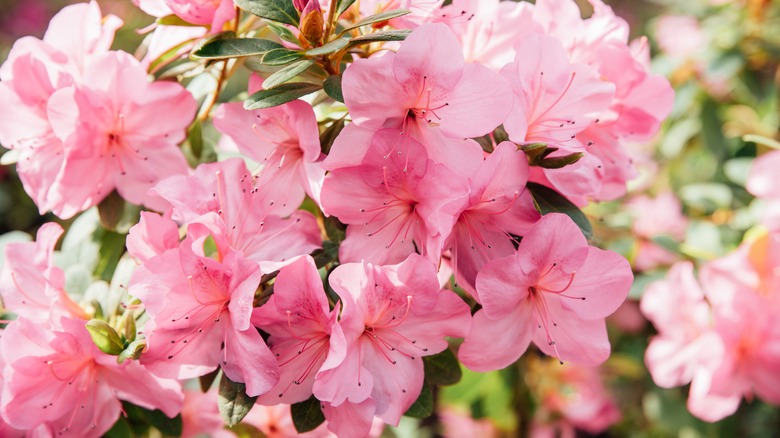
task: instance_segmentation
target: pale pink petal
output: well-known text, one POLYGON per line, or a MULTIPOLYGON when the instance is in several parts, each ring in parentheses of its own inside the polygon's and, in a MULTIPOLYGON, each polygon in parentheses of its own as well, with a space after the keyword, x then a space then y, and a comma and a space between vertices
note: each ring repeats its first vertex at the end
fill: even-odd
POLYGON ((503 318, 490 320, 482 309, 473 316, 471 330, 460 347, 458 357, 467 368, 479 372, 485 372, 505 368, 517 360, 527 349, 533 337, 535 324, 533 320, 532 310, 530 306, 518 306, 503 318))

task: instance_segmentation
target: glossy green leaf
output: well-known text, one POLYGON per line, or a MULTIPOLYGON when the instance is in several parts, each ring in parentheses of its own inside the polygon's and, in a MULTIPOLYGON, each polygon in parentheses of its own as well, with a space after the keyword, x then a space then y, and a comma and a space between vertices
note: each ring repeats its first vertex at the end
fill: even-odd
POLYGON ((218 409, 224 421, 229 428, 239 423, 248 413, 254 405, 257 397, 249 397, 246 393, 246 387, 244 383, 234 382, 223 373, 219 386, 218 397, 218 409))
POLYGON ((377 14, 366 17, 359 21, 345 28, 344 31, 355 29, 366 25, 383 22, 409 14, 411 11, 407 9, 393 9, 377 14))
POLYGON ((338 4, 337 13, 337 17, 340 17, 351 5, 355 3, 356 0, 339 0, 338 4))
POLYGON ((192 53, 193 58, 214 60, 263 55, 271 50, 284 48, 281 44, 267 39, 251 38, 232 38, 228 39, 216 39, 205 44, 192 53))
POLYGON ((342 75, 331 75, 325 79, 323 84, 323 88, 326 94, 333 99, 339 102, 344 102, 342 90, 342 75))
POLYGON ((262 60, 263 64, 275 66, 278 65, 287 65, 304 57, 304 54, 300 52, 291 50, 284 48, 278 48, 269 51, 264 54, 262 60))
POLYGON ((558 192, 548 187, 536 183, 528 182, 527 187, 533 196, 535 202, 542 214, 546 214, 555 212, 565 214, 571 218, 578 226, 587 239, 593 238, 593 228, 585 214, 574 204, 558 192))
POLYGON ((425 379, 432 384, 441 386, 457 384, 462 377, 462 372, 458 360, 449 348, 435 355, 423 357, 425 374, 425 379))
POLYGON ((269 29, 281 39, 296 45, 300 45, 300 41, 298 38, 288 27, 274 23, 268 23, 267 25, 269 29))
POLYGON ((338 38, 319 47, 314 48, 307 51, 306 54, 310 56, 316 56, 323 55, 335 52, 345 47, 349 44, 350 40, 346 38, 338 38))
POLYGON ((264 89, 270 89, 289 81, 309 69, 315 62, 313 59, 306 59, 288 65, 274 73, 264 80, 262 85, 264 89))
POLYGON ((315 429, 324 422, 325 418, 321 408, 320 401, 313 396, 308 399, 308 400, 291 405, 291 414, 294 426, 299 433, 303 433, 311 431, 315 429))
POLYGON ((244 103, 244 109, 251 110, 274 107, 291 101, 321 89, 322 86, 308 83, 286 83, 269 90, 261 90, 251 95, 244 103))
POLYGON ((379 42, 404 41, 411 31, 407 30, 388 30, 390 31, 377 32, 363 35, 350 39, 350 47, 368 43, 379 42))
POLYGON ((299 26, 299 14, 293 5, 292 0, 234 0, 235 4, 242 9, 252 14, 265 19, 295 26, 299 26))
POLYGON ((103 352, 110 355, 118 355, 124 350, 124 344, 116 330, 104 321, 95 319, 93 319, 86 323, 86 328, 90 335, 94 344, 103 352))
POLYGON ((424 381, 421 392, 417 399, 404 414, 406 416, 420 419, 429 417, 433 412, 434 407, 433 392, 429 383, 424 381))
MULTIPOLYGON (((334 121, 320 136, 321 149, 324 154, 329 154, 331 148, 335 140, 344 128, 345 127, 345 123, 343 119, 339 119, 341 120, 334 121)), ((328 92, 326 87, 326 93, 328 92)))

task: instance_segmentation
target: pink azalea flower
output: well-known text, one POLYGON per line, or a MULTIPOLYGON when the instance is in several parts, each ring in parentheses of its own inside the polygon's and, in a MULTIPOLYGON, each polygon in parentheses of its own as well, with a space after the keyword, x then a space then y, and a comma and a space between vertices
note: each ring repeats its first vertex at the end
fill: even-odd
MULTIPOLYGON (((768 306, 765 300, 757 294, 745 290, 731 308, 715 307, 715 330, 722 345, 722 355, 716 360, 711 360, 698 369, 692 381, 688 402, 688 408, 694 415, 706 421, 718 421, 735 412, 743 395, 749 399, 756 395, 770 403, 776 404, 780 403, 780 375, 776 372, 780 367, 780 321, 776 318, 778 305, 768 306)), ((718 291, 708 291, 708 296, 718 291)))
POLYGON ((575 436, 578 429, 592 435, 598 435, 620 420, 621 414, 615 401, 606 388, 599 368, 573 365, 562 367, 550 360, 532 361, 529 372, 541 377, 535 380, 546 383, 531 387, 532 394, 538 398, 540 405, 534 413, 531 436, 546 436, 542 431, 549 427, 553 433, 550 436, 575 436), (554 433, 557 429, 559 434, 554 433))
POLYGON ((426 24, 413 31, 402 44, 397 52, 367 59, 358 59, 345 70, 343 82, 344 99, 353 121, 359 126, 370 129, 393 128, 413 137, 425 145, 431 159, 444 163, 454 169, 467 164, 482 152, 473 143, 451 142, 446 138, 458 139, 479 137, 492 131, 503 122, 512 105, 506 82, 493 71, 477 63, 466 63, 459 42, 452 32, 444 24, 426 24), (384 86, 376 88, 378 82, 384 86))
POLYGON ((243 420, 242 423, 255 427, 261 431, 264 437, 271 438, 320 438, 333 437, 324 424, 309 432, 303 433, 298 433, 294 425, 292 418, 290 405, 284 404, 279 404, 272 406, 265 406, 260 404, 256 404, 243 420))
POLYGON ((401 416, 417 398, 422 388, 424 371, 421 357, 439 353, 448 347, 445 337, 463 337, 470 327, 469 307, 452 291, 440 290, 434 266, 422 256, 412 255, 401 264, 389 266, 377 266, 367 263, 344 264, 336 268, 330 276, 330 284, 342 299, 344 306, 340 322, 347 340, 347 352, 344 361, 332 368, 322 367, 314 387, 314 394, 318 399, 328 403, 325 412, 333 430, 363 429, 362 434, 368 433, 366 426, 374 414, 388 424, 397 425, 401 416), (353 414, 345 415, 344 408, 353 414))
POLYGON ((39 229, 36 242, 10 243, 5 249, 5 263, 0 274, 0 295, 2 295, 3 306, 17 315, 39 324, 48 325, 50 321, 58 325, 60 317, 70 317, 89 319, 87 315, 67 294, 64 289, 65 280, 63 271, 54 265, 52 258, 54 248, 63 231, 62 227, 55 223, 46 223, 39 229))
POLYGON ((280 379, 277 385, 258 399, 259 403, 270 405, 281 403, 297 403, 309 398, 320 368, 327 362, 326 367, 331 368, 339 364, 345 358, 346 340, 337 320, 340 308, 339 303, 331 312, 319 273, 312 258, 305 256, 281 269, 274 283, 274 293, 266 304, 254 310, 252 317, 252 323, 270 335, 268 343, 279 364, 280 370, 280 379))
POLYGON ((626 204, 634 220, 632 227, 633 234, 638 237, 636 254, 633 261, 634 267, 641 271, 647 271, 661 265, 669 265, 675 262, 679 257, 652 241, 652 238, 659 236, 667 236, 679 242, 684 239, 687 226, 687 219, 682 213, 682 205, 672 192, 664 192, 653 198, 642 196, 635 197, 626 204))
POLYGON ((501 70, 501 75, 511 83, 514 93, 515 104, 503 125, 513 141, 520 143, 548 143, 552 146, 579 151, 583 147, 576 139, 576 135, 592 124, 609 105, 614 93, 614 87, 596 76, 595 72, 583 64, 570 64, 566 53, 558 40, 549 36, 534 34, 523 39, 516 47, 517 54, 513 62, 501 70))
POLYGON ((643 295, 640 306, 642 312, 654 325, 659 334, 651 340, 645 356, 645 362, 656 384, 666 388, 683 385, 689 383, 703 360, 709 360, 721 350, 719 341, 711 332, 711 310, 704 298, 704 294, 693 273, 693 264, 689 262, 680 262, 671 267, 666 279, 650 284, 643 295))
POLYGON ((253 111, 245 111, 242 103, 232 103, 220 105, 214 116, 214 123, 217 129, 235 142, 242 154, 264 166, 256 185, 263 188, 261 195, 269 205, 272 201, 274 206, 272 211, 283 216, 291 214, 302 202, 306 194, 319 204, 320 193, 325 172, 319 163, 321 154, 318 127, 314 112, 310 104, 300 100, 296 100, 280 106, 253 111))
MULTIPOLYGON (((201 224, 191 224, 188 236, 179 247, 152 258, 136 269, 129 286, 129 292, 141 300, 151 318, 147 323, 144 332, 147 338, 148 350, 142 356, 141 361, 157 374, 180 379, 195 377, 207 374, 219 366, 231 380, 245 383, 249 395, 258 395, 272 388, 278 381, 278 367, 274 358, 260 335, 250 322, 255 291, 260 281, 261 273, 257 264, 243 258, 235 250, 217 254, 218 260, 203 255, 204 240, 209 236, 208 230, 201 224)), ((211 237, 218 241, 219 235, 211 237)))
POLYGON ((441 252, 443 240, 450 232, 458 214, 467 199, 467 189, 464 182, 444 166, 428 159, 422 145, 408 137, 408 147, 398 148, 398 131, 388 129, 377 132, 360 166, 335 169, 327 176, 323 185, 322 200, 325 210, 337 217, 343 223, 348 224, 346 240, 341 244, 339 256, 342 262, 355 262, 364 260, 379 264, 398 263, 416 251, 428 256, 432 262, 437 262, 441 252))
POLYGON ((467 62, 478 62, 496 71, 513 61, 515 57, 514 45, 532 33, 538 33, 543 30, 533 19, 533 5, 525 2, 504 2, 497 0, 455 0, 449 5, 444 7, 434 15, 436 21, 447 24, 460 41, 463 48, 463 53, 467 62))
POLYGON ((734 302, 740 300, 745 293, 757 294, 765 299, 768 305, 780 305, 780 257, 780 231, 759 233, 746 240, 733 252, 725 256, 707 263, 701 268, 701 279, 703 288, 708 291, 707 296, 712 306, 726 312, 734 306, 734 302))
POLYGON ((81 80, 88 59, 107 52, 113 39, 114 33, 123 22, 111 14, 103 18, 95 1, 64 7, 52 20, 43 40, 31 37, 22 38, 15 43, 6 61, 0 68, 0 110, 6 115, 0 119, 0 142, 16 155, 17 169, 26 191, 33 198, 41 213, 52 209, 52 203, 48 198, 50 191, 55 191, 64 156, 62 139, 55 135, 50 124, 47 105, 54 92, 81 80))
POLYGON ((218 395, 216 390, 211 390, 204 393, 199 390, 184 390, 184 400, 181 412, 183 428, 181 438, 195 438, 205 436, 213 438, 235 438, 236 434, 225 429, 225 424, 218 410, 218 395))
POLYGON ((519 358, 532 340, 545 354, 584 365, 596 365, 606 360, 610 351, 604 318, 616 310, 626 297, 633 278, 628 262, 617 254, 588 246, 585 238, 571 219, 564 215, 553 213, 542 217, 522 239, 516 254, 489 262, 477 276, 476 286, 483 308, 475 314, 472 330, 459 350, 459 357, 464 365, 476 371, 483 371, 503 368, 519 358))
POLYGON ((503 142, 483 161, 479 169, 470 179, 470 191, 468 205, 460 214, 450 236, 443 247, 452 251, 453 266, 458 284, 473 294, 477 294, 474 286, 477 274, 488 261, 510 255, 515 252, 512 235, 521 237, 541 217, 535 208, 530 194, 525 189, 528 172, 528 164, 525 156, 512 142, 503 142))
POLYGON ((65 149, 65 161, 58 179, 59 189, 50 195, 53 211, 61 217, 68 217, 98 203, 115 188, 123 198, 133 203, 158 207, 146 192, 160 180, 170 175, 187 172, 187 163, 177 145, 185 138, 185 131, 195 114, 196 104, 191 95, 178 84, 170 82, 148 82, 146 73, 142 65, 130 55, 123 52, 111 52, 91 59, 83 78, 83 84, 74 88, 61 89, 52 95, 48 105, 48 115, 54 132, 63 142, 65 149))
POLYGON ((595 12, 587 19, 582 19, 578 4, 569 0, 540 0, 534 4, 534 20, 541 25, 545 32, 559 39, 568 53, 570 53, 574 62, 589 63, 594 51, 603 45, 611 42, 628 43, 629 26, 623 19, 615 15, 611 8, 600 0, 588 0, 595 12))
POLYGON ((232 0, 133 0, 134 3, 142 10, 148 14, 159 18, 165 16, 174 14, 186 22, 198 25, 209 26, 212 33, 219 33, 227 22, 235 18, 235 6, 232 0))
POLYGON ((471 414, 452 407, 447 407, 437 412, 438 418, 440 419, 444 431, 443 436, 447 438, 469 438, 473 437, 490 438, 494 438, 499 436, 499 430, 491 420, 487 418, 478 419, 472 418, 471 414))
POLYGON ((135 260, 141 264, 156 256, 161 255, 168 250, 177 248, 179 244, 179 230, 175 223, 170 219, 151 212, 141 212, 139 223, 130 228, 126 242, 127 250, 135 260))
POLYGON ((755 196, 763 200, 765 204, 762 220, 765 226, 773 230, 780 230, 780 188, 778 188, 776 172, 780 165, 780 151, 771 151, 755 159, 751 167, 746 186, 747 190, 755 196))
POLYGON ((273 272, 295 257, 310 253, 321 246, 322 239, 315 219, 310 212, 297 210, 288 218, 282 218, 273 212, 272 205, 266 203, 262 191, 242 160, 232 159, 217 163, 202 164, 188 176, 177 176, 164 180, 152 190, 173 206, 172 219, 184 223, 202 223, 207 225, 213 233, 223 236, 230 248, 241 252, 243 256, 258 263, 265 274, 273 272))
POLYGON ((706 36, 702 31, 696 18, 692 16, 685 16, 665 15, 658 18, 655 23, 655 30, 654 34, 657 38, 660 49, 670 57, 678 59, 683 59, 695 57, 699 53, 706 48, 708 41, 706 36))
POLYGON ((394 28, 401 29, 414 29, 429 20, 433 17, 442 4, 444 0, 361 0, 359 4, 360 16, 365 17, 392 10, 401 9, 407 9, 412 12, 404 16, 390 20, 387 24, 394 28))
POLYGON ((115 357, 100 352, 94 344, 82 320, 63 318, 60 331, 53 330, 20 317, 5 329, 0 346, 6 364, 3 374, 4 385, 0 412, 10 425, 19 429, 32 429, 45 425, 52 435, 72 437, 101 437, 114 423, 121 412, 121 399, 149 409, 160 409, 169 417, 175 416, 181 408, 182 396, 180 385, 177 381, 155 377, 136 361, 128 361, 118 364, 115 357))

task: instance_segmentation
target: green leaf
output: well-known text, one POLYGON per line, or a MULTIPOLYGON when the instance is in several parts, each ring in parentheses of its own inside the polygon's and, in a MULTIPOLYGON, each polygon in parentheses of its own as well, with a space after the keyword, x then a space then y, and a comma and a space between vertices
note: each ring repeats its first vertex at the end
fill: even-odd
POLYGON ((117 422, 102 436, 105 438, 133 438, 133 433, 131 428, 126 419, 120 416, 117 422))
POLYGON ((246 416, 253 406, 258 397, 249 397, 246 393, 246 388, 244 383, 233 382, 223 373, 219 386, 218 407, 220 413, 225 423, 230 427, 240 423, 242 419, 246 416))
POLYGON ((118 355, 117 359, 117 363, 121 363, 127 360, 135 360, 139 359, 141 355, 143 350, 146 346, 146 341, 143 339, 138 339, 133 341, 118 355))
POLYGON ((151 410, 140 408, 143 414, 143 418, 152 426, 159 430, 163 435, 170 436, 181 436, 183 429, 183 423, 181 414, 180 414, 173 418, 169 418, 161 410, 151 410))
POLYGON ((269 29, 281 39, 296 45, 302 44, 295 34, 286 26, 273 23, 268 23, 267 25, 269 29))
POLYGON ((108 324, 105 321, 94 319, 86 323, 86 328, 90 335, 94 344, 103 352, 110 355, 119 355, 124 349, 124 345, 118 333, 108 324))
POLYGON ((220 369, 218 368, 213 371, 205 375, 199 377, 199 384, 202 392, 208 392, 219 373, 220 369))
POLYGON ((203 144, 202 123, 198 118, 190 127, 187 138, 187 140, 190 146, 190 149, 195 158, 200 159, 202 155, 203 151, 203 144))
POLYGON ((404 41, 411 31, 407 30, 388 30, 390 31, 377 32, 363 35, 350 39, 350 47, 368 43, 379 42, 404 41))
POLYGON ((671 236, 667 235, 655 235, 651 240, 656 244, 671 252, 679 253, 679 247, 680 243, 676 239, 671 236))
POLYGON ((558 192, 548 187, 536 183, 528 182, 527 187, 533 196, 535 202, 539 209, 540 213, 545 214, 556 212, 565 214, 571 218, 578 226, 587 239, 593 238, 593 228, 586 216, 578 207, 558 192))
POLYGON ((291 64, 275 72, 267 78, 264 81, 262 85, 264 89, 270 89, 291 80, 311 67, 316 62, 311 59, 306 59, 291 64))
POLYGON ((495 140, 496 144, 500 144, 502 142, 506 141, 510 141, 508 134, 502 124, 494 130, 493 135, 493 139, 495 140))
POLYGON ((366 17, 359 21, 345 28, 344 31, 347 31, 371 24, 384 22, 396 18, 409 14, 411 11, 407 9, 393 9, 395 10, 390 10, 377 14, 366 17))
POLYGON ((425 378, 429 383, 440 386, 457 384, 462 377, 462 372, 458 360, 449 348, 438 354, 430 356, 423 357, 425 374, 425 378))
POLYGON ((100 247, 99 248, 99 257, 97 265, 94 272, 95 276, 107 282, 110 282, 121 257, 125 251, 125 241, 126 235, 117 233, 112 231, 105 231, 99 238, 100 247))
POLYGON ((338 4, 337 13, 337 18, 341 16, 356 0, 340 0, 338 4))
POLYGON ((203 45, 192 53, 192 57, 198 59, 203 59, 218 60, 223 59, 262 55, 272 50, 285 48, 281 44, 267 39, 249 38, 230 38, 228 39, 215 39, 203 45))
POLYGON ((307 51, 306 54, 312 56, 316 56, 323 55, 335 52, 345 47, 350 43, 349 39, 345 38, 338 38, 319 47, 314 48, 307 51))
POLYGON ((342 90, 342 75, 331 75, 324 80, 323 87, 324 90, 327 95, 336 101, 344 103, 344 100, 342 90))
POLYGON ((299 14, 293 5, 292 0, 234 0, 235 4, 242 9, 252 14, 265 19, 295 26, 299 26, 299 14))
POLYGON ((304 56, 301 52, 291 50, 284 48, 276 48, 265 53, 262 59, 262 63, 268 65, 285 65, 296 61, 304 56))
MULTIPOLYGON (((344 119, 340 119, 333 122, 320 136, 321 149, 324 154, 329 154, 331 148, 335 140, 344 128, 345 124, 344 119)), ((326 93, 328 92, 326 87, 326 93)))
POLYGON ((426 418, 432 415, 434 406, 433 399, 433 393, 429 383, 428 382, 424 382, 421 393, 417 399, 404 414, 406 416, 419 419, 426 418))
POLYGON ((532 143, 528 144, 520 145, 519 149, 527 153, 547 148, 547 143, 532 143))
POLYGON ((291 101, 321 89, 321 86, 309 83, 286 83, 269 90, 261 90, 251 95, 244 103, 244 109, 251 110, 274 107, 291 101))
POLYGON ((323 413, 322 413, 320 401, 313 396, 308 399, 308 400, 291 405, 291 412, 293 423, 298 433, 303 433, 311 431, 315 429, 324 422, 325 418, 323 413))
POLYGON ((100 222, 103 227, 109 230, 114 230, 118 224, 124 212, 125 202, 115 189, 97 205, 100 222))
POLYGON ((577 153, 573 153, 568 155, 549 158, 544 158, 535 163, 537 166, 548 169, 559 169, 564 167, 575 163, 581 159, 584 155, 584 153, 581 152, 577 153))

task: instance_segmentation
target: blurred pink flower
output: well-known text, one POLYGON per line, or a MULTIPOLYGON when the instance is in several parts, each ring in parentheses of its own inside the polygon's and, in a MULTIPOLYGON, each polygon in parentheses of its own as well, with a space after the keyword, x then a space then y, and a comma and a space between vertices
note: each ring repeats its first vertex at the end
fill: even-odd
POLYGON ((707 39, 702 31, 696 18, 692 16, 683 16, 665 15, 658 18, 655 23, 655 36, 662 51, 671 57, 679 59, 684 59, 693 57, 700 53, 707 43, 707 39))
POLYGON ((775 230, 780 230, 780 184, 778 184, 777 173, 780 168, 780 151, 771 151, 756 158, 753 162, 747 182, 746 187, 751 194, 761 199, 765 202, 763 217, 763 223, 769 228, 775 230))
POLYGON ((633 233, 637 240, 637 248, 633 261, 633 265, 637 270, 644 271, 651 270, 659 266, 670 265, 679 259, 678 255, 656 243, 652 239, 658 237, 667 237, 679 243, 684 239, 688 221, 682 210, 682 204, 672 192, 664 192, 653 198, 643 195, 632 198, 626 205, 633 219, 632 228, 633 233))

